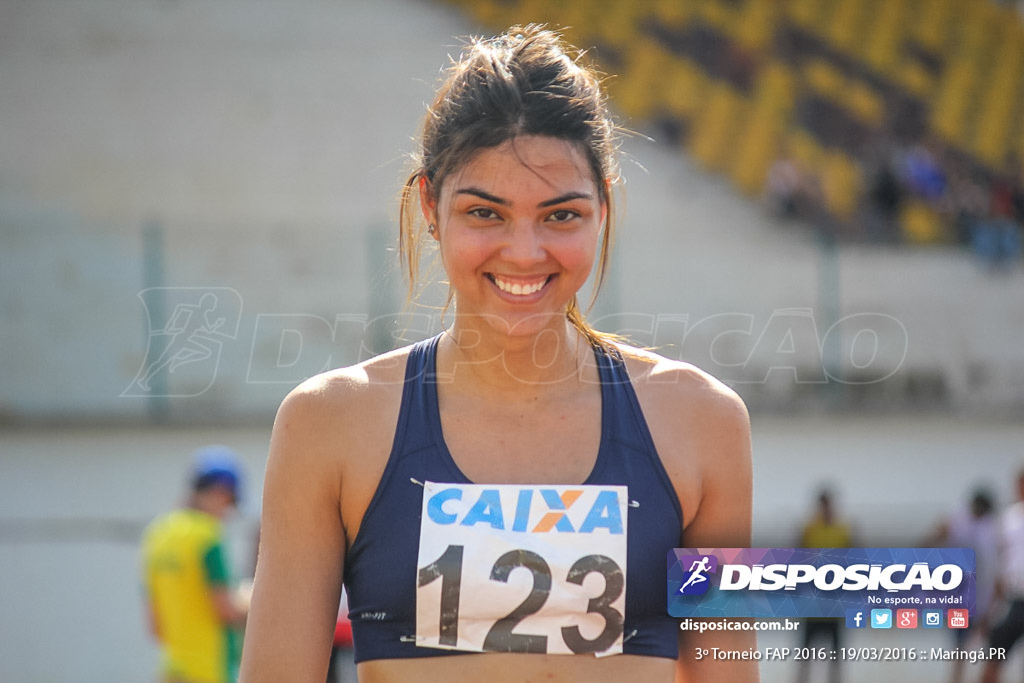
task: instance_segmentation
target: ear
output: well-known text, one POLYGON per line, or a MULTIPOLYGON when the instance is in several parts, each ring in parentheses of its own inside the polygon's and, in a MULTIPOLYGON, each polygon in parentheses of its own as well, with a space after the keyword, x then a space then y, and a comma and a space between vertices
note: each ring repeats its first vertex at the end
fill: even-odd
POLYGON ((420 175, 419 180, 419 195, 421 210, 423 216, 426 223, 431 226, 435 226, 434 230, 430 231, 431 236, 436 240, 438 239, 438 231, 436 230, 437 218, 437 199, 432 185, 425 175, 420 175))

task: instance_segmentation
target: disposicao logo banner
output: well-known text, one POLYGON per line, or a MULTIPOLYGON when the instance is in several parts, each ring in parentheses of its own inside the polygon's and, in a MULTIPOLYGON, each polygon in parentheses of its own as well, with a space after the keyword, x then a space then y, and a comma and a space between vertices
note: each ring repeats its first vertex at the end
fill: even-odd
POLYGON ((672 617, 843 617, 848 609, 894 608, 958 608, 973 611, 976 574, 974 550, 965 548, 677 548, 668 553, 667 607, 672 617))

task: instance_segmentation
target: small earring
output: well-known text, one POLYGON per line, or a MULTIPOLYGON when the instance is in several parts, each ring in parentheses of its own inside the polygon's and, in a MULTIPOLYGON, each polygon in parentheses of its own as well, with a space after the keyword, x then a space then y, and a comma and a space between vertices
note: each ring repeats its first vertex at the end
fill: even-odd
POLYGON ((436 232, 436 226, 432 223, 428 225, 428 233, 433 236, 436 232))

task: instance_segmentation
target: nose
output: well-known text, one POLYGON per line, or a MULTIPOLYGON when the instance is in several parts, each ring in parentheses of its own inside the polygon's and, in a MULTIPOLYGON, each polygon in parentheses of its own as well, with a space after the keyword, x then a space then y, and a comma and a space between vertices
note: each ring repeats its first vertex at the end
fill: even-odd
POLYGON ((514 221, 508 228, 506 243, 503 249, 503 256, 512 263, 523 265, 536 263, 546 258, 546 250, 539 227, 533 221, 514 221))

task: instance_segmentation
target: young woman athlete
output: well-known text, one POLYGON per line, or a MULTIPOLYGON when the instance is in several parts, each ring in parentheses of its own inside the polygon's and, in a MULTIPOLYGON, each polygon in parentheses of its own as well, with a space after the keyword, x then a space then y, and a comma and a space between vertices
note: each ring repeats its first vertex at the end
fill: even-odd
POLYGON ((744 683, 758 679, 756 663, 698 657, 698 649, 747 650, 755 641, 746 631, 683 632, 666 611, 666 554, 674 547, 748 547, 752 483, 748 416, 740 399, 722 384, 691 366, 632 347, 587 325, 576 297, 596 265, 599 283, 612 238, 615 132, 596 77, 551 31, 531 26, 472 44, 449 73, 426 117, 417 167, 405 186, 401 215, 401 248, 415 286, 421 244, 435 244, 450 286, 451 325, 438 337, 311 379, 287 396, 275 421, 265 483, 261 546, 243 656, 242 681, 324 681, 341 584, 347 587, 360 681, 687 681, 744 683))

